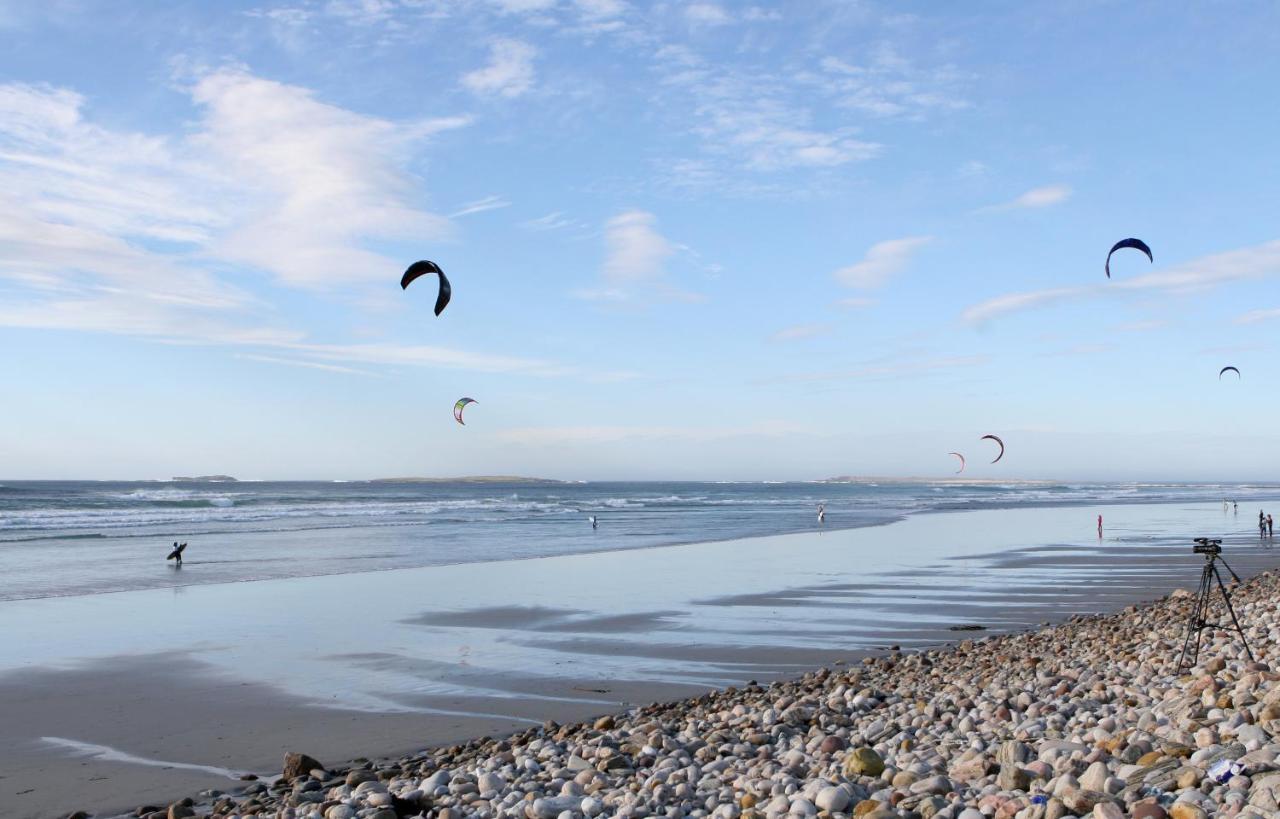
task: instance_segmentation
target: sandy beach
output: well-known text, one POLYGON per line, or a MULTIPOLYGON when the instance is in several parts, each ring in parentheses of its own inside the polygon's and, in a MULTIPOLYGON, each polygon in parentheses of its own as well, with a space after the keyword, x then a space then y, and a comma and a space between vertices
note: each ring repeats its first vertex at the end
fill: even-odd
MULTIPOLYGON (((1210 504, 1111 507, 1107 539, 1088 538, 1089 513, 1077 507, 930 514, 881 527, 551 558, 0 603, 6 652, 0 682, 9 717, 0 726, 5 794, 19 816, 59 816, 80 808, 106 814, 169 801, 205 789, 236 790, 244 773, 271 777, 288 751, 303 751, 331 766, 518 731, 551 719, 563 723, 746 683, 792 678, 820 666, 840 667, 897 648, 913 652, 962 639, 955 627, 976 626, 989 633, 1015 631, 1079 614, 1112 611, 1193 583, 1198 567, 1184 534, 1223 518, 1210 504)), ((1233 567, 1244 577, 1275 565, 1273 552, 1242 535, 1227 545, 1233 567)))

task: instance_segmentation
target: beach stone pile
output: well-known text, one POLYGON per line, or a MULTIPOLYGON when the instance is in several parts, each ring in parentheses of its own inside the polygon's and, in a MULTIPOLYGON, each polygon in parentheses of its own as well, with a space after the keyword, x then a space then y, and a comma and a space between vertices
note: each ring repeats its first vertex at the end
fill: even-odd
POLYGON ((730 689, 674 703, 653 704, 576 725, 547 724, 517 734, 332 770, 300 755, 290 757, 288 775, 270 784, 259 781, 231 795, 210 791, 147 816, 274 816, 292 819, 394 819, 398 817, 556 819, 607 817, 710 817, 714 819, 888 818, 994 819, 1280 817, 1280 675, 1272 670, 1280 640, 1280 575, 1267 572, 1235 588, 1234 601, 1256 659, 1250 661, 1235 631, 1208 629, 1196 668, 1177 668, 1193 597, 1185 591, 1108 616, 1081 616, 1039 631, 971 639, 943 649, 869 657, 855 667, 819 670, 797 679, 730 689))

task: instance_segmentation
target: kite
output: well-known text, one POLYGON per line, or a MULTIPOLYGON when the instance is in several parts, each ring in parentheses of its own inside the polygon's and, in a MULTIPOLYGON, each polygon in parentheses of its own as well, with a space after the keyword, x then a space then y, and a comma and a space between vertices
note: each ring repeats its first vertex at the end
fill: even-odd
POLYGON ((1002 440, 996 435, 989 434, 987 435, 981 436, 980 440, 987 439, 995 441, 1000 446, 1000 451, 996 458, 991 463, 995 463, 1002 459, 1005 452, 1005 448, 1002 440))
POLYGON ((948 454, 959 458, 960 462, 960 467, 955 474, 959 474, 963 472, 965 468, 966 464, 965 459, 963 455, 957 452, 949 452, 948 454))
POLYGON ((1148 257, 1149 261, 1153 262, 1153 258, 1151 250, 1147 244, 1141 240, 1136 238, 1128 238, 1115 243, 1109 252, 1106 261, 1105 269, 1107 278, 1110 278, 1109 264, 1111 256, 1119 249, 1132 248, 1141 251, 1148 257))
POLYGON ((463 397, 456 402, 453 411, 455 419, 459 424, 465 425, 463 418, 463 411, 466 406, 471 403, 477 403, 474 399, 467 397, 463 397))
POLYGON ((443 270, 434 262, 427 260, 423 260, 414 263, 407 268, 402 277, 401 282, 402 289, 406 289, 415 280, 424 275, 433 273, 438 275, 440 280, 438 294, 434 309, 435 316, 439 316, 448 304, 451 297, 451 286, 443 270))
POLYGON ((1236 373, 1237 377, 1240 378, 1241 376, 1240 371, 1236 367, 1232 366, 1226 366, 1221 369, 1219 375, 1219 379, 1221 380, 1223 374, 1224 374, 1228 371, 1232 371, 1236 373))

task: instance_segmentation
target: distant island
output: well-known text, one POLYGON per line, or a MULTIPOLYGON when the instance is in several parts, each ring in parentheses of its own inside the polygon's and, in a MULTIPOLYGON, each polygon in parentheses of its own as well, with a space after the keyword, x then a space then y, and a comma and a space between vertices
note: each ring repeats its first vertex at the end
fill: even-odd
POLYGON ((425 477, 398 477, 373 479, 371 483, 507 483, 530 484, 562 484, 567 482, 562 480, 517 476, 464 476, 460 477, 439 478, 425 477))
POLYGON ((233 483, 238 482, 237 478, 226 475, 206 475, 202 476, 180 476, 172 477, 170 481, 177 482, 217 483, 233 483))
POLYGON ((962 477, 958 475, 949 476, 891 477, 861 476, 837 476, 817 480, 815 483, 836 483, 859 484, 871 483, 882 484, 948 483, 967 484, 1005 484, 1014 483, 1022 485, 1052 484, 1056 481, 1045 479, 1031 479, 1013 478, 1005 479, 969 477, 962 477))

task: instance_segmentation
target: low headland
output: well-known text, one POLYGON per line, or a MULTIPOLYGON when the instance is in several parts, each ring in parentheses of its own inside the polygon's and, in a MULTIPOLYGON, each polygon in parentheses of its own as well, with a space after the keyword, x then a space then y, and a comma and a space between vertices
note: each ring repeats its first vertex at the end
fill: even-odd
MULTIPOLYGON (((394 758, 329 767, 305 755, 289 754, 280 780, 253 782, 235 795, 211 790, 167 808, 144 806, 138 816, 266 816, 385 819, 410 816, 575 819, 579 817, 844 817, 950 819, 1058 819, 1062 817, 1203 819, 1220 815, 1257 819, 1280 816, 1280 675, 1274 671, 1280 632, 1280 573, 1267 570, 1234 588, 1233 600, 1254 660, 1234 630, 1208 628, 1195 667, 1179 668, 1180 653, 1195 597, 1185 590, 1112 614, 1073 617, 1060 625, 1022 633, 976 637, 948 647, 909 653, 893 650, 850 667, 827 668, 766 686, 750 684, 676 702, 651 704, 572 725, 546 724, 498 739, 486 738, 394 758)), ((1216 602, 1207 619, 1230 623, 1216 602)))

